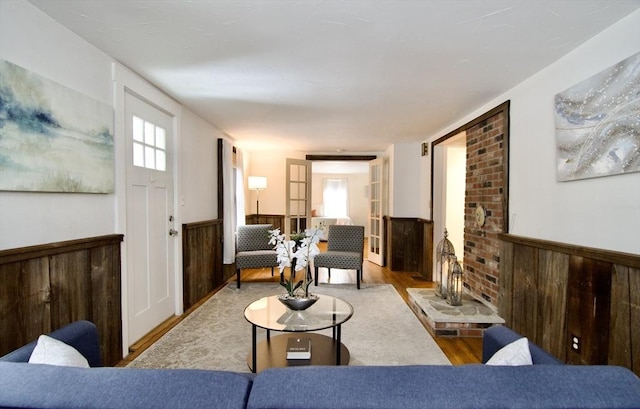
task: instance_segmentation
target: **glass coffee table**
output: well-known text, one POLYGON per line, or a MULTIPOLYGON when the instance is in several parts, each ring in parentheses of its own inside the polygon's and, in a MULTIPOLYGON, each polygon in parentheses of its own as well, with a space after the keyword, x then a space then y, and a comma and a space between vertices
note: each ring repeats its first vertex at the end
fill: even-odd
POLYGON ((348 365, 350 357, 349 351, 341 342, 341 325, 353 316, 353 308, 351 304, 339 298, 320 294, 317 302, 304 311, 294 311, 289 309, 278 300, 276 295, 265 297, 254 301, 245 308, 244 315, 246 320, 252 324, 252 348, 247 357, 247 363, 251 371, 255 373, 270 367, 282 367, 300 365, 348 365), (300 338, 300 333, 307 333, 303 336, 311 339, 311 360, 287 360, 286 353, 288 339, 292 337, 300 338), (257 327, 266 329, 266 340, 257 343, 257 327), (333 328, 333 337, 308 332, 323 330, 333 328), (270 331, 288 332, 288 334, 271 337, 270 331))

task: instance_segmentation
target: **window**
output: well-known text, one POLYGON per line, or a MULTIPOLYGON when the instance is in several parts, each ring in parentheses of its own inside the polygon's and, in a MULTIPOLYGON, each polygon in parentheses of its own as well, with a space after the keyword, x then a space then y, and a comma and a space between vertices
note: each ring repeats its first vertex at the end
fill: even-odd
POLYGON ((324 216, 337 218, 349 216, 348 185, 347 179, 323 179, 323 202, 324 216))
POLYGON ((133 116, 133 166, 142 167, 159 171, 166 171, 166 133, 165 129, 158 126, 139 117, 133 116))

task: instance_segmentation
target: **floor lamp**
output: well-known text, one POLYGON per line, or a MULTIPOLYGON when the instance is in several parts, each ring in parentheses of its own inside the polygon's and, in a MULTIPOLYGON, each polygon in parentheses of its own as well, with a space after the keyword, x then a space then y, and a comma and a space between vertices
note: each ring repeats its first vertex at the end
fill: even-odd
POLYGON ((248 190, 256 190, 257 192, 256 209, 257 215, 259 218, 259 191, 267 188, 267 178, 260 176, 248 176, 248 190))

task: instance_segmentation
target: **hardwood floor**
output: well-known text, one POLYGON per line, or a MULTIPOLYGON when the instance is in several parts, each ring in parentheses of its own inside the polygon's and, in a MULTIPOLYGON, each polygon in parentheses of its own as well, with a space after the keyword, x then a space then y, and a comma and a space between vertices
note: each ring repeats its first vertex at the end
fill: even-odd
MULTIPOLYGON (((408 302, 407 288, 427 288, 432 287, 433 283, 426 281, 416 273, 394 272, 385 267, 381 267, 365 260, 363 275, 363 285, 370 284, 392 284, 404 300, 408 302)), ((456 365, 475 363, 481 363, 482 345, 481 338, 458 338, 440 337, 435 339, 437 343, 452 363, 456 365)), ((175 317, 168 320, 130 348, 131 353, 117 365, 125 366, 132 360, 161 337, 165 333, 172 328, 216 292, 217 290, 211 293, 188 311, 180 317, 175 317)), ((242 271, 242 282, 277 282, 279 278, 278 269, 272 278, 270 269, 250 269, 242 271)), ((347 274, 341 271, 333 271, 330 282, 323 268, 319 275, 319 282, 344 283, 355 283, 355 271, 347 274)), ((229 282, 236 281, 234 276, 229 282)))

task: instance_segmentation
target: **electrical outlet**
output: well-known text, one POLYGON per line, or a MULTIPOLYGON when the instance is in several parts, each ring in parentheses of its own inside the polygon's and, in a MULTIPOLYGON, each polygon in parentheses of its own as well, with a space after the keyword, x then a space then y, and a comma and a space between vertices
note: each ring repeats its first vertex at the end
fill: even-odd
POLYGON ((571 335, 571 347, 572 351, 579 353, 581 348, 581 338, 575 335, 571 335))

